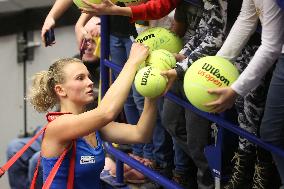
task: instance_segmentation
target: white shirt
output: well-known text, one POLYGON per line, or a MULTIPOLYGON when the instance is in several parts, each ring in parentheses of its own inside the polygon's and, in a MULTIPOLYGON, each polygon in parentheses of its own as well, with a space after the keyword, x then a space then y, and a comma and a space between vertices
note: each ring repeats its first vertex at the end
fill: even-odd
POLYGON ((218 51, 217 56, 221 56, 230 60, 234 60, 240 53, 252 34, 255 32, 259 18, 262 26, 261 44, 247 67, 235 82, 231 85, 232 89, 242 96, 246 95, 249 91, 255 87, 257 87, 261 79, 277 59, 281 52, 284 41, 284 13, 276 3, 276 0, 243 0, 242 8, 240 14, 237 19, 221 49, 218 51))

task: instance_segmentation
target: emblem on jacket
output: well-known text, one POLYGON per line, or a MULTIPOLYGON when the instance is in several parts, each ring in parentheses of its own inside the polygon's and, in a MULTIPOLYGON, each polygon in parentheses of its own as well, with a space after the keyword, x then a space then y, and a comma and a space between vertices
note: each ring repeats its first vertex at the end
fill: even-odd
POLYGON ((80 163, 81 164, 88 164, 95 163, 95 156, 81 156, 80 163))

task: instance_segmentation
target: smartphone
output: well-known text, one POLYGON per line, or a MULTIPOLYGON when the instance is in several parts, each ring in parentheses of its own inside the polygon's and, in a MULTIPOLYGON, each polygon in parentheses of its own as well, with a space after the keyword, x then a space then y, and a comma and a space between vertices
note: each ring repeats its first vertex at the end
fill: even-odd
POLYGON ((82 58, 85 52, 87 44, 86 45, 87 41, 86 38, 84 38, 81 44, 80 49, 80 58, 82 61, 82 58))
POLYGON ((45 40, 45 47, 50 46, 55 40, 54 29, 52 28, 50 29, 44 34, 45 40))

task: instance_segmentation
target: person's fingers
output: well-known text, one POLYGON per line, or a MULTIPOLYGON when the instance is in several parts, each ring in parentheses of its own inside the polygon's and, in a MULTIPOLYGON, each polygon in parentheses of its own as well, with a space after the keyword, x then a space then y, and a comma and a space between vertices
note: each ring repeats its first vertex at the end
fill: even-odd
POLYGON ((41 37, 43 41, 44 39, 44 35, 46 32, 46 31, 43 27, 41 31, 41 37))
POLYGON ((213 94, 220 95, 222 91, 223 90, 217 88, 215 89, 209 89, 206 91, 210 94, 213 94))
POLYGON ((167 85, 164 91, 161 96, 167 95, 166 94, 169 90, 170 89, 169 85, 167 85))
POLYGON ((177 62, 180 62, 186 58, 184 55, 180 54, 174 54, 175 58, 177 62))
POLYGON ((104 4, 108 6, 114 5, 114 3, 112 1, 108 0, 102 0, 102 3, 100 4, 104 4))
POLYGON ((213 111, 216 113, 220 113, 224 112, 227 108, 222 106, 217 106, 216 109, 215 107, 213 111))
POLYGON ((161 71, 160 75, 161 74, 163 76, 168 78, 168 71, 161 71))
POLYGON ((80 11, 83 13, 91 15, 96 15, 97 13, 97 12, 94 7, 90 8, 80 8, 80 11))
POLYGON ((172 80, 168 80, 166 87, 163 93, 164 96, 170 89, 174 81, 172 80))
POLYGON ((41 33, 41 38, 43 43, 46 44, 45 37, 44 36, 47 31, 48 30, 43 27, 41 33))
POLYGON ((204 106, 209 105, 206 107, 210 107, 210 106, 212 107, 212 111, 217 113, 221 113, 232 107, 231 104, 226 103, 222 102, 224 103, 220 102, 215 102, 217 103, 211 103, 213 104, 208 103, 204 106))
POLYGON ((91 32, 91 36, 96 37, 100 36, 99 35, 99 31, 97 30, 92 30, 91 32))
MULTIPOLYGON (((210 105, 212 106, 207 106, 207 108, 209 108, 208 112, 213 113, 220 113, 218 111, 220 108, 220 106, 216 105, 210 105)), ((205 104, 205 106, 206 106, 206 105, 205 104)))
POLYGON ((222 102, 222 99, 219 98, 215 100, 204 104, 204 106, 205 106, 211 109, 209 112, 221 113, 222 112, 227 109, 227 105, 222 102))
POLYGON ((148 50, 151 48, 147 45, 142 43, 139 43, 139 44, 148 50))
POLYGON ((219 99, 217 99, 217 100, 209 102, 204 104, 206 107, 211 107, 209 106, 215 107, 216 106, 220 106, 220 104, 221 104, 219 99))
POLYGON ((86 0, 82 0, 85 4, 92 7, 93 5, 93 4, 86 0))
POLYGON ((81 10, 81 13, 90 14, 94 13, 90 11, 94 11, 93 10, 85 9, 87 8, 83 8, 79 10, 81 10))

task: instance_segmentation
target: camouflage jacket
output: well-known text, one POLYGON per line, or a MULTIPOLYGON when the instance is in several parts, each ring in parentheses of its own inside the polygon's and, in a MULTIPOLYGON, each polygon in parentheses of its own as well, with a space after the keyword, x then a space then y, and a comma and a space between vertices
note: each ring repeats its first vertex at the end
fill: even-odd
POLYGON ((176 9, 175 19, 180 19, 180 14, 184 14, 185 19, 184 20, 187 26, 187 30, 184 39, 185 44, 183 49, 179 52, 187 57, 187 58, 182 61, 177 63, 176 70, 178 74, 178 78, 183 79, 184 73, 193 62, 202 57, 210 55, 215 55, 218 51, 222 45, 225 37, 225 32, 227 13, 227 0, 203 0, 203 2, 198 5, 184 2, 176 9), (191 7, 195 6, 195 8, 191 7))

